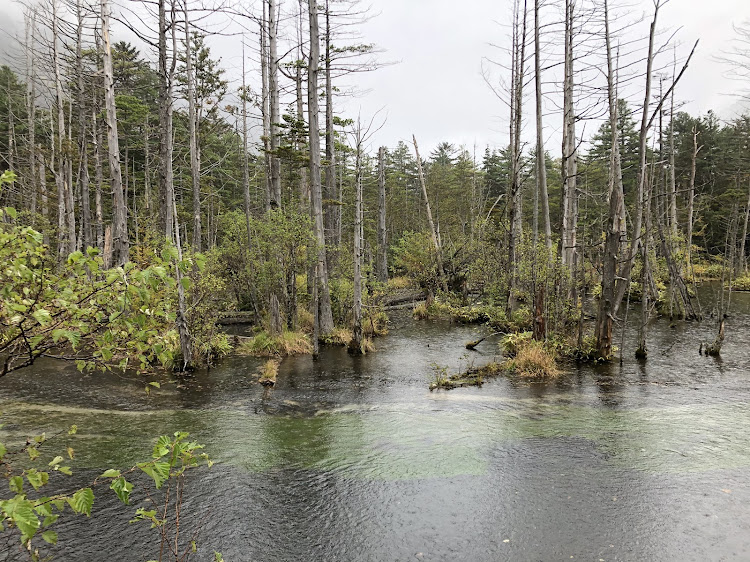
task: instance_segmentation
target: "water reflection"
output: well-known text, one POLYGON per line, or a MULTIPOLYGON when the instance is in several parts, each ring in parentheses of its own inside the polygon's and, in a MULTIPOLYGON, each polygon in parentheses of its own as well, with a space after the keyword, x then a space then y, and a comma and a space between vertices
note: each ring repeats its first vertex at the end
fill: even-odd
MULTIPOLYGON (((19 441, 29 434, 77 423, 75 469, 82 481, 108 466, 124 466, 149 454, 151 437, 179 429, 190 431, 221 464, 191 477, 189 523, 204 522, 199 560, 210 560, 212 549, 223 551, 227 560, 299 561, 316 560, 552 560, 576 558, 614 560, 704 560, 736 557, 749 548, 750 515, 744 507, 750 498, 750 415, 747 410, 748 358, 750 299, 740 294, 721 360, 698 356, 697 345, 710 330, 697 323, 654 321, 649 328, 649 361, 640 364, 632 356, 634 328, 627 330, 623 362, 594 367, 574 365, 555 383, 532 383, 501 378, 479 387, 432 393, 427 390, 433 362, 453 370, 491 360, 499 353, 491 343, 467 357, 463 343, 477 339, 477 328, 396 318, 390 336, 377 341, 378 353, 353 358, 340 348, 326 350, 317 362, 303 356, 283 361, 274 390, 256 384, 259 360, 237 357, 212 370, 145 395, 143 377, 81 374, 53 363, 2 380, 0 408, 16 424, 5 428, 3 439, 19 441)), ((132 511, 123 511, 105 490, 97 493, 97 514, 89 521, 72 519, 62 525, 58 560, 128 560, 153 556, 148 530, 127 527, 132 511)))

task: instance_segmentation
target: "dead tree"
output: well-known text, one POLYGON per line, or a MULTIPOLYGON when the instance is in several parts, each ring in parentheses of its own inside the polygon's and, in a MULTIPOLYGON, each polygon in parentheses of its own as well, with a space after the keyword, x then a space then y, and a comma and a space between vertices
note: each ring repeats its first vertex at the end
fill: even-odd
POLYGON ((112 258, 115 265, 124 265, 129 259, 129 244, 127 224, 127 208, 125 202, 123 189, 119 155, 119 144, 113 75, 113 66, 109 30, 110 9, 108 0, 101 0, 101 10, 103 49, 104 81, 106 115, 110 178, 113 200, 112 258))
POLYGON ((316 240, 318 244, 317 255, 317 263, 315 269, 315 290, 317 298, 314 303, 314 310, 317 317, 316 328, 321 337, 331 333, 334 328, 327 269, 322 202, 321 167, 318 90, 319 84, 319 71, 320 43, 317 0, 309 0, 309 34, 310 44, 308 78, 308 110, 310 165, 311 210, 316 240))
POLYGON ((448 292, 448 288, 445 273, 443 266, 441 246, 435 225, 430 205, 420 156, 417 142, 415 134, 413 137, 413 142, 415 150, 418 173, 423 196, 425 203, 425 207, 432 240, 434 249, 436 253, 436 258, 438 273, 438 277, 441 287, 444 292, 448 292))

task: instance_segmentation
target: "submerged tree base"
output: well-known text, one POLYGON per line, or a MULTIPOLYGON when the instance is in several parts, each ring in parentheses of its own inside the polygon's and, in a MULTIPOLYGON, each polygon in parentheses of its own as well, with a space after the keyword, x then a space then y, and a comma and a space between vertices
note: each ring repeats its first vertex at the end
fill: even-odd
POLYGON ((261 369, 261 376, 258 382, 264 386, 274 386, 276 382, 276 379, 281 362, 280 360, 272 359, 265 362, 261 369))
POLYGON ((481 386, 484 382, 486 378, 492 378, 500 376, 507 373, 504 363, 492 362, 482 367, 476 368, 471 368, 464 372, 448 376, 442 369, 436 369, 435 378, 429 387, 430 391, 441 388, 449 390, 456 388, 472 386, 481 386))

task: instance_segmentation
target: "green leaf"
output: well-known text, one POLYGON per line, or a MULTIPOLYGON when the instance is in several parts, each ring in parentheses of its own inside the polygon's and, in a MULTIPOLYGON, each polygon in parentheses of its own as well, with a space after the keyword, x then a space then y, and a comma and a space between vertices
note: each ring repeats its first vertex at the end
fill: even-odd
POLYGON ((6 447, 1 443, 0 444, 0 459, 2 459, 6 453, 7 451, 6 447))
POLYGON ((102 478, 116 478, 120 476, 120 471, 116 469, 108 469, 99 477, 102 478))
POLYGON ((68 498, 68 503, 76 513, 82 513, 90 516, 94 498, 94 494, 91 488, 87 488, 76 491, 72 498, 68 498))
POLYGON ((33 509, 33 504, 23 496, 17 495, 12 499, 0 502, 2 509, 5 514, 6 518, 11 520, 14 524, 22 533, 22 539, 30 539, 33 537, 40 525, 39 520, 33 509))
POLYGON ((157 458, 161 457, 165 455, 169 452, 169 448, 171 444, 171 440, 167 435, 163 435, 158 438, 152 454, 153 458, 157 458))
POLYGON ((67 339, 69 340, 71 344, 74 349, 79 345, 81 338, 81 333, 77 331, 68 331, 66 334, 67 339))
POLYGON ((149 385, 154 387, 158 389, 162 388, 161 387, 159 382, 153 381, 148 383, 150 384, 149 385))
POLYGON ((17 212, 15 208, 10 207, 6 207, 4 210, 7 215, 9 215, 14 221, 17 217, 17 212))
POLYGON ((63 457, 61 456, 56 456, 49 464, 48 466, 52 467, 56 465, 58 465, 63 461, 63 457))
POLYGON ((46 542, 53 545, 57 543, 58 536, 56 532, 54 531, 49 530, 42 533, 42 539, 46 542))
POLYGON ((34 508, 36 512, 40 515, 45 516, 51 516, 53 512, 52 509, 51 498, 43 497, 36 500, 36 504, 34 508))
POLYGON ((29 539, 33 537, 39 527, 39 519, 34 511, 34 505, 22 496, 17 496, 11 500, 3 502, 3 510, 7 518, 11 520, 21 533, 22 538, 29 539))
POLYGON ((59 519, 59 515, 50 515, 44 518, 42 525, 43 527, 47 527, 53 524, 59 519))
POLYGON ((72 471, 70 467, 66 466, 59 466, 61 467, 57 467, 57 470, 62 473, 67 475, 70 476, 72 475, 72 471))
POLYGON ((141 463, 137 465, 141 470, 152 478, 157 489, 159 489, 164 482, 168 479, 170 467, 168 462, 150 462, 148 463, 141 463))
POLYGON ((39 452, 36 448, 32 447, 31 447, 27 449, 27 450, 30 460, 34 461, 35 460, 39 457, 40 453, 39 452))
POLYGON ((75 435, 77 432, 77 425, 73 424, 75 425, 72 425, 68 432, 68 435, 75 435))
POLYGON ((50 312, 44 309, 38 309, 33 312, 32 316, 43 326, 47 325, 52 319, 50 312))
POLYGON ((128 505, 129 503, 129 497, 133 487, 132 483, 126 481, 123 477, 119 477, 113 481, 110 487, 116 494, 120 500, 123 504, 128 505))
POLYGON ((49 477, 48 472, 39 472, 31 468, 26 474, 26 478, 30 485, 36 490, 47 484, 49 477))
POLYGON ((184 277, 182 278, 181 278, 180 282, 182 286, 185 290, 190 290, 192 283, 190 278, 184 277))
POLYGON ((23 480, 22 476, 15 476, 10 478, 9 483, 9 487, 12 492, 19 494, 23 494, 23 480))

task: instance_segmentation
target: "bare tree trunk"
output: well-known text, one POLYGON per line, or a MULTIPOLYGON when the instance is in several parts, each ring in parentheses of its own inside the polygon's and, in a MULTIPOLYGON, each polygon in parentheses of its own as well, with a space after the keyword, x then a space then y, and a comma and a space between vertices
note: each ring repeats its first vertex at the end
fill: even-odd
POLYGON ((194 75, 192 59, 193 55, 191 47, 189 13, 187 4, 188 0, 184 0, 185 53, 188 106, 189 136, 189 142, 191 177, 193 217, 192 250, 200 253, 202 246, 201 203, 200 178, 200 159, 198 139, 194 75))
POLYGON ((596 327, 597 353, 603 359, 611 359, 613 351, 613 328, 615 308, 617 270, 622 238, 625 234, 623 221, 624 213, 624 201, 617 121, 617 99, 615 79, 615 71, 612 58, 611 41, 609 23, 608 0, 604 0, 605 35, 607 62, 607 82, 611 144, 608 184, 609 190, 609 209, 602 267, 601 295, 596 327))
POLYGON ((172 240, 174 235, 174 222, 173 207, 171 202, 174 198, 174 182, 172 156, 173 152, 173 117, 172 85, 175 63, 174 53, 170 61, 167 48, 167 33, 171 28, 174 37, 175 18, 173 4, 171 10, 171 21, 167 22, 166 13, 167 9, 166 0, 158 0, 159 18, 158 56, 159 92, 159 176, 160 201, 159 210, 160 228, 168 240, 172 240))
MULTIPOLYGON (((301 165, 298 171, 299 179, 299 193, 300 209, 304 210, 309 208, 310 204, 310 188, 308 178, 309 171, 306 166, 301 165)), ((296 94, 297 116, 300 126, 303 126, 305 121, 304 113, 303 92, 302 70, 300 62, 296 69, 296 94)), ((301 151, 304 149, 303 143, 299 143, 297 149, 301 151)))
POLYGON ((386 217, 386 195, 385 172, 385 147, 380 147, 378 153, 378 186, 379 190, 378 225, 378 281, 385 283, 388 279, 388 255, 387 240, 386 217))
POLYGON ((189 332, 186 316, 185 290, 182 281, 182 272, 179 265, 183 258, 178 217, 173 191, 173 197, 171 203, 174 220, 174 238, 176 245, 178 256, 178 261, 175 265, 175 274, 177 282, 178 296, 178 312, 176 320, 179 335, 182 358, 182 366, 180 371, 185 372, 193 369, 193 359, 192 338, 189 332))
POLYGON ((32 38, 36 33, 36 11, 31 9, 31 15, 27 12, 25 16, 26 33, 25 38, 26 62, 26 104, 28 139, 28 165, 29 171, 28 186, 30 193, 31 212, 33 216, 36 212, 38 190, 37 186, 35 125, 36 121, 36 98, 35 83, 36 79, 32 38))
POLYGON ((248 147, 247 102, 248 91, 246 85, 245 59, 244 50, 244 40, 243 40, 242 63, 242 118, 243 130, 242 134, 243 150, 242 158, 243 166, 243 195, 248 247, 250 247, 252 238, 251 219, 251 208, 249 178, 248 147))
POLYGON ((361 161, 362 157, 362 148, 361 125, 358 119, 356 136, 355 173, 355 203, 354 232, 353 297, 353 324, 352 339, 349 344, 349 352, 353 354, 363 354, 362 310, 362 277, 361 273, 362 261, 362 173, 361 161))
POLYGON ((566 21, 565 26, 564 98, 563 103, 563 139, 562 162, 563 196, 562 243, 561 255, 563 264, 567 265, 573 276, 576 268, 577 246, 578 195, 577 188, 578 162, 574 106, 574 56, 573 49, 575 0, 565 0, 566 21))
POLYGON ((262 19, 260 26, 260 47, 261 69, 262 86, 261 93, 261 109, 263 129, 262 139, 264 148, 265 176, 265 206, 267 212, 271 207, 272 177, 271 146, 271 126, 269 84, 269 60, 267 42, 268 27, 267 26, 268 19, 267 12, 267 0, 263 0, 262 19))
MULTIPOLYGON (((644 210, 644 201, 646 181, 648 172, 647 159, 647 143, 649 124, 649 112, 651 97, 651 92, 654 52, 654 45, 658 15, 663 0, 655 0, 653 17, 650 28, 648 53, 646 61, 647 65, 645 77, 646 82, 639 139, 639 161, 638 178, 633 235, 629 246, 628 255, 620 272, 619 278, 629 280, 636 257, 643 242, 642 233, 644 210)), ((617 314, 620 305, 627 289, 627 283, 622 282, 618 285, 614 303, 614 314, 617 314)))
POLYGON ((536 126, 537 130, 536 161, 537 171, 536 175, 537 193, 541 198, 545 232, 545 242, 548 249, 552 247, 552 241, 548 194, 547 184, 546 163, 543 133, 543 98, 541 74, 540 28, 539 16, 540 6, 540 0, 535 0, 535 75, 536 97, 536 126))
POLYGON ((425 203, 425 207, 429 226, 434 248, 436 253, 436 258, 438 270, 438 278, 443 291, 447 292, 448 288, 442 261, 442 254, 440 242, 433 218, 428 196, 417 141, 413 134, 413 140, 416 156, 416 160, 419 178, 425 203))
POLYGON ((281 120, 280 114, 278 57, 277 52, 277 33, 278 29, 276 0, 268 0, 268 27, 269 49, 269 88, 270 98, 269 102, 270 110, 271 188, 270 207, 274 209, 281 208, 282 200, 281 177, 281 161, 278 153, 280 142, 279 124, 281 120))
POLYGON ((104 42, 103 47, 104 82, 109 160, 110 179, 113 197, 113 264, 121 266, 129 260, 129 245, 127 223, 127 210, 124 198, 119 155, 119 145, 115 99, 112 57, 109 33, 109 24, 110 10, 108 0, 101 0, 102 37, 104 42))
MULTIPOLYGON (((11 74, 7 74, 7 103, 8 125, 8 150, 7 157, 8 165, 10 170, 16 170, 16 145, 15 132, 13 98, 11 92, 11 74)), ((8 200, 11 205, 17 204, 14 200, 17 195, 14 186, 15 180, 8 187, 9 198, 8 200)))
POLYGON ((651 307, 650 303, 651 297, 651 276, 650 257, 651 225, 652 221, 651 217, 652 205, 653 182, 648 182, 645 194, 646 199, 645 204, 645 227, 642 246, 641 247, 642 264, 641 275, 641 290, 642 294, 641 305, 641 320, 638 333, 638 343, 635 353, 636 358, 643 359, 647 359, 648 351, 646 341, 651 307))
POLYGON ((315 284, 318 295, 318 304, 315 308, 318 318, 319 335, 324 336, 331 333, 334 328, 327 271, 324 227, 323 220, 320 151, 319 113, 318 91, 319 75, 320 44, 317 0, 309 0, 309 21, 310 45, 308 79, 308 108, 311 194, 312 208, 312 214, 316 239, 318 243, 318 261, 316 267, 316 280, 315 284))
POLYGON ((96 242, 97 248, 103 251, 104 247, 104 231, 102 201, 103 173, 101 157, 101 148, 102 142, 100 129, 97 123, 97 110, 96 103, 92 115, 92 139, 94 147, 95 183, 96 181, 95 194, 95 204, 96 242))
POLYGON ((509 223, 510 232, 508 246, 510 278, 507 309, 509 313, 515 309, 516 303, 515 289, 517 281, 517 273, 516 268, 518 247, 522 237, 522 210, 521 139, 523 92, 525 76, 525 61, 527 6, 527 0, 523 0, 523 16, 519 35, 519 20, 520 0, 516 0, 514 7, 514 19, 511 92, 510 179, 509 204, 510 208, 509 223))
MULTIPOLYGON (((47 185, 47 178, 44 154, 42 153, 41 143, 38 148, 38 165, 40 188, 42 215, 45 221, 49 221, 49 211, 47 185)), ((49 228, 44 228, 43 242, 45 245, 49 245, 49 228)))
POLYGON ((149 139, 150 135, 149 118, 149 113, 146 112, 143 128, 144 163, 144 199, 146 215, 150 220, 152 208, 152 201, 150 171, 150 160, 149 139))
POLYGON ((77 18, 76 39, 76 66, 77 88, 78 134, 78 147, 80 159, 78 179, 82 219, 81 230, 81 244, 84 249, 93 245, 91 223, 91 210, 90 205, 88 159, 86 128, 87 120, 83 60, 83 37, 84 19, 82 5, 80 0, 76 0, 76 14, 77 18))
MULTIPOLYGON (((669 146, 670 153, 669 160, 670 177, 669 190, 669 201, 670 219, 671 233, 675 242, 679 234, 677 214, 677 188, 675 162, 674 127, 674 89, 671 94, 670 107, 669 146)), ((674 71, 673 73, 673 82, 674 80, 674 71)))
MULTIPOLYGON (((331 50, 332 45, 329 0, 325 0, 325 18, 326 30, 324 39, 325 43, 325 56, 324 60, 325 68, 326 127, 325 157, 326 161, 325 170, 325 187, 324 191, 325 197, 330 200, 339 200, 336 190, 336 177, 335 144, 333 103, 332 69, 331 50)), ((337 204, 328 204, 325 209, 327 243, 337 248, 341 242, 340 236, 341 206, 337 204)))
POLYGON ((68 228, 67 191, 70 187, 66 186, 65 178, 67 171, 67 167, 64 148, 65 128, 63 89, 61 75, 61 63, 58 45, 59 32, 58 27, 57 0, 52 0, 52 34, 53 58, 55 81, 55 91, 57 115, 57 150, 58 165, 55 174, 58 202, 58 261, 63 262, 71 251, 71 247, 74 243, 70 236, 71 234, 68 228))
POLYGON ((688 198, 687 229, 687 261, 688 267, 692 267, 692 245, 694 216, 695 182, 696 178, 697 158, 698 154, 702 148, 698 146, 698 132, 696 126, 693 129, 693 150, 691 160, 691 172, 688 198))

